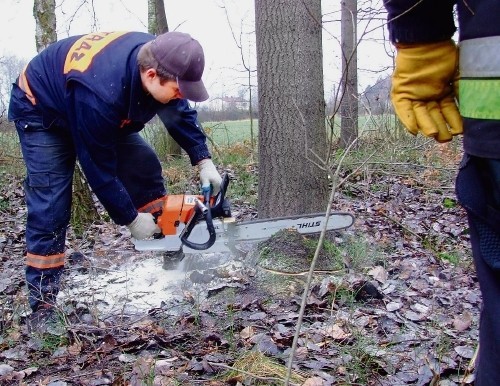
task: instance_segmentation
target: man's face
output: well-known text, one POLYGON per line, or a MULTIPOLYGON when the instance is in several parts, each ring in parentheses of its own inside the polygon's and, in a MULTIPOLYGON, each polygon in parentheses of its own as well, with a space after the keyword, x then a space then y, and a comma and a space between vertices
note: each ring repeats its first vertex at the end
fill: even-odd
POLYGON ((141 73, 141 77, 144 89, 156 100, 161 103, 165 104, 175 99, 179 99, 183 98, 178 85, 177 81, 171 80, 161 83, 159 77, 154 69, 150 69, 145 72, 141 73))

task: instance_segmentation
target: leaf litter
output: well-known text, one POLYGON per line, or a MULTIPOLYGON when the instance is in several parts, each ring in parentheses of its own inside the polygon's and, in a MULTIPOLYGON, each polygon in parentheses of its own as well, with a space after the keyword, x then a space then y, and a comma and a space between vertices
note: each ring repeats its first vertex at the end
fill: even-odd
MULTIPOLYGON (((0 193, 1 200, 9 204, 0 208, 0 260, 0 305, 3 311, 0 320, 0 384, 33 385, 156 385, 193 384, 220 385, 281 384, 295 332, 304 280, 303 270, 310 251, 310 239, 301 248, 278 241, 252 246, 240 257, 215 254, 190 255, 169 271, 162 269, 162 256, 154 253, 138 253, 133 248, 126 229, 107 223, 95 224, 81 240, 68 233, 68 262, 58 303, 68 332, 62 337, 37 339, 27 333, 24 323, 27 314, 24 274, 24 223, 26 215, 20 181, 6 174, 0 193), (286 254, 296 275, 283 269, 282 262, 275 267, 268 246, 274 246, 274 254, 286 254)), ((478 318, 481 299, 470 255, 465 214, 460 207, 442 203, 449 196, 438 190, 426 189, 405 177, 371 175, 371 182, 385 187, 376 191, 358 182, 339 193, 334 209, 353 213, 357 219, 352 229, 328 235, 335 251, 325 251, 309 294, 294 360, 292 384, 315 385, 359 384, 368 385, 455 385, 472 383, 471 365, 478 340, 478 318)), ((239 217, 254 216, 255 209, 243 205, 235 208, 239 217)))

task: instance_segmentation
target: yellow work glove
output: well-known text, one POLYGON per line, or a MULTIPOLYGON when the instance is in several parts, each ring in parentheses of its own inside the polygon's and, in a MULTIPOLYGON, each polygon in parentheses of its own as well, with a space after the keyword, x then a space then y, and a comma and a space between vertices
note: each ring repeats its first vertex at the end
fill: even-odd
POLYGON ((458 50, 453 40, 443 42, 423 44, 396 44, 397 51, 396 64, 392 80, 391 99, 397 115, 409 132, 415 135, 419 132, 428 137, 433 137, 439 142, 446 142, 452 139, 452 136, 463 133, 462 122, 455 98, 454 84, 458 84, 458 50))

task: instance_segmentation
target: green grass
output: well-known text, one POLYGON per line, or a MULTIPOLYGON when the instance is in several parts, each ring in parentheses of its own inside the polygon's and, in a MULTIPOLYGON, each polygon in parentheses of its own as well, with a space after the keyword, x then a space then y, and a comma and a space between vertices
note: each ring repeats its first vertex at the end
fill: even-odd
MULTIPOLYGON (((202 126, 212 140, 219 146, 229 146, 238 143, 247 142, 251 141, 252 132, 256 142, 259 132, 258 119, 251 120, 241 120, 217 122, 202 122, 202 126)), ((394 132, 395 120, 394 115, 389 114, 377 116, 360 116, 358 120, 359 132, 360 136, 376 135, 387 136, 388 134, 392 136, 394 132)), ((333 133, 334 138, 340 136, 340 119, 336 117, 334 119, 328 118, 326 122, 327 133, 333 133)))
POLYGON ((443 200, 443 206, 446 208, 454 208, 458 205, 456 200, 452 198, 446 197, 443 200))
MULTIPOLYGON (((1 198, 0 199, 0 212, 1 212, 8 209, 10 205, 10 202, 8 200, 1 198)), ((0 178, 0 184, 2 181, 0 176, 0 178)))
POLYGON ((238 143, 242 143, 251 140, 251 134, 253 130, 254 139, 257 139, 258 129, 258 122, 257 118, 252 121, 248 120, 227 121, 221 122, 203 122, 202 125, 205 131, 215 144, 219 146, 229 146, 238 143), (253 125, 253 128, 250 126, 253 125))
MULTIPOLYGON (((223 148, 237 144, 245 144, 249 147, 257 142, 259 126, 257 119, 247 119, 243 120, 216 122, 202 122, 202 126, 207 134, 210 144, 215 148, 223 148)), ((360 136, 376 134, 386 136, 388 132, 395 131, 389 128, 394 127, 394 118, 391 114, 384 116, 378 116, 366 117, 362 116, 358 119, 360 136)), ((0 132, 0 169, 2 166, 2 160, 14 157, 19 159, 21 157, 18 139, 16 132, 11 128, 0 132)), ((148 124, 141 134, 149 143, 154 144, 160 159, 166 159, 164 152, 166 139, 165 130, 162 124, 155 120, 148 124)), ((333 131, 333 137, 339 136, 339 129, 340 119, 336 118, 326 120, 327 133, 333 131)))

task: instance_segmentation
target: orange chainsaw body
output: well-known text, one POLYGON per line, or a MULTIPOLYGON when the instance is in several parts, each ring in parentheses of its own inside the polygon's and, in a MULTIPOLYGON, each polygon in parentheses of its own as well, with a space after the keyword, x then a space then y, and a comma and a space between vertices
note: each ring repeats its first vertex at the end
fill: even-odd
POLYGON ((195 208, 198 202, 203 202, 203 195, 189 195, 183 194, 181 195, 167 195, 163 205, 162 214, 157 218, 157 223, 164 235, 175 235, 180 222, 186 224, 194 214, 195 208))
POLYGON ((211 196, 211 189, 202 188, 202 195, 190 195, 186 194, 174 195, 166 195, 161 213, 157 219, 157 224, 164 236, 178 236, 184 246, 194 250, 205 250, 211 247, 215 242, 217 237, 213 219, 219 217, 231 217, 229 201, 225 199, 225 194, 229 181, 229 175, 223 174, 219 191, 215 196, 211 196), (194 229, 201 230, 202 233, 206 231, 207 236, 207 240, 203 242, 198 242, 188 238, 194 229), (201 228, 196 226, 203 224, 201 228), (185 226, 180 227, 181 223, 185 226))

